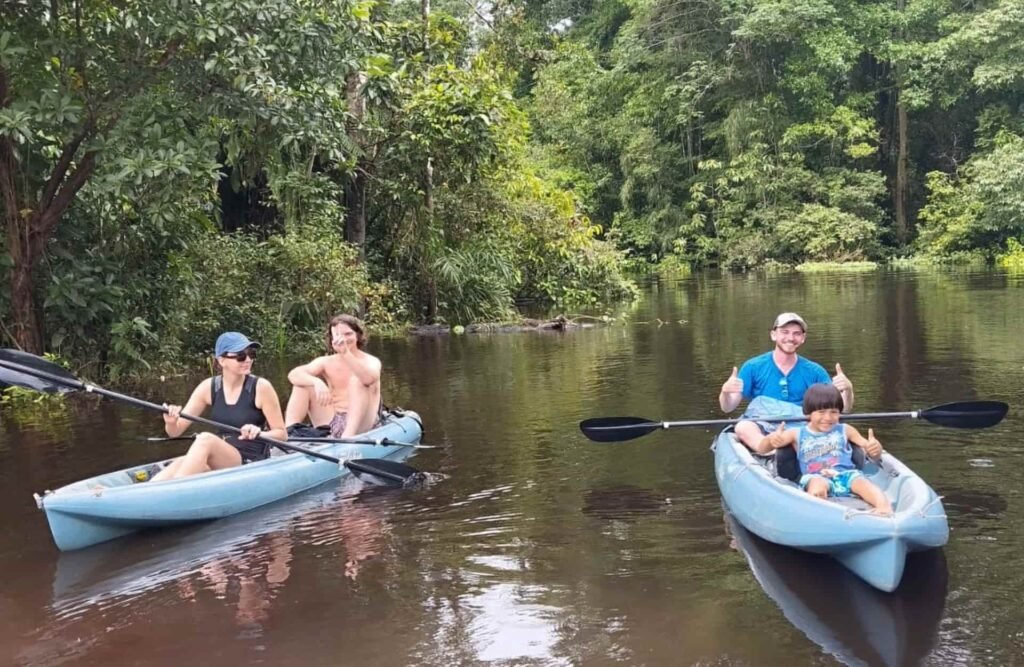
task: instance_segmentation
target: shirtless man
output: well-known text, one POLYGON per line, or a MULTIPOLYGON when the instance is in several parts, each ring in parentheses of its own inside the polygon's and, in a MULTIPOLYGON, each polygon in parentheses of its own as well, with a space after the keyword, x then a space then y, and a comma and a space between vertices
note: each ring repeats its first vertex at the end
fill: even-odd
POLYGON ((338 315, 330 321, 327 331, 327 342, 334 354, 320 357, 289 372, 288 379, 294 386, 286 408, 285 422, 289 425, 303 423, 308 415, 313 426, 329 426, 332 438, 348 438, 369 431, 377 424, 380 401, 380 386, 381 364, 379 359, 363 351, 367 340, 363 323, 351 315, 338 315))

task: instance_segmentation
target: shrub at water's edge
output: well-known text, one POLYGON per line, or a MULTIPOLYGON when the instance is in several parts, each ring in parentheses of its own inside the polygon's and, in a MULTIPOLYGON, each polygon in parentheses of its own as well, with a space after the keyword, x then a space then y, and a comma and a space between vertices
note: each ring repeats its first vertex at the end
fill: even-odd
POLYGON ((996 262, 999 267, 1014 272, 1024 272, 1024 245, 1016 239, 1010 239, 1007 243, 1007 248, 1006 252, 997 255, 996 262))
POLYGON ((215 337, 223 330, 242 330, 275 352, 322 349, 322 326, 336 312, 354 312, 360 309, 364 294, 370 293, 366 267, 359 263, 356 249, 333 236, 309 230, 301 234, 290 233, 260 241, 244 235, 210 235, 171 260, 171 274, 180 287, 170 303, 171 316, 162 328, 166 344, 178 345, 186 356, 210 350, 215 337))

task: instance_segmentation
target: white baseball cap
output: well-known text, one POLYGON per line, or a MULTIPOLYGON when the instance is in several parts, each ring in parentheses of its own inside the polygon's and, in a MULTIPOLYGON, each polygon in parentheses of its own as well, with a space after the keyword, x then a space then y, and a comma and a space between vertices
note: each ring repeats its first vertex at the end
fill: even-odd
POLYGON ((772 329, 777 329, 790 323, 798 323, 805 332, 807 331, 807 326, 805 321, 801 316, 794 312, 785 312, 778 315, 774 322, 772 329))

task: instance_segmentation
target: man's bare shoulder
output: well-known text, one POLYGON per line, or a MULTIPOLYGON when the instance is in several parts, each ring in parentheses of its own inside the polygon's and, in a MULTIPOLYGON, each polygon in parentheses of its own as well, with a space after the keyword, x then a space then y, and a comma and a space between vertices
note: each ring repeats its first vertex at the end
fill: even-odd
POLYGON ((320 372, 329 364, 334 357, 334 355, 325 355, 316 357, 304 365, 305 368, 311 371, 320 372))
POLYGON ((373 355, 363 351, 361 354, 361 360, 373 370, 379 373, 382 367, 380 359, 373 355))

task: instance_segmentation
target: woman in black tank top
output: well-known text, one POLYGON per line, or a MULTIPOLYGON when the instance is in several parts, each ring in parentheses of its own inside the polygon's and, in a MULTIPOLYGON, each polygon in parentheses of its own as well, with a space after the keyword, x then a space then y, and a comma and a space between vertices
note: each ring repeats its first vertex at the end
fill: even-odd
POLYGON ((274 439, 286 440, 287 436, 278 396, 270 382, 251 374, 256 349, 261 345, 238 332, 226 332, 217 339, 215 353, 221 374, 203 381, 194 389, 185 407, 170 405, 164 419, 167 436, 175 437, 184 432, 192 422, 178 416, 181 412, 199 416, 210 406, 212 420, 242 429, 242 435, 199 433, 187 453, 153 477, 152 481, 172 479, 212 470, 228 468, 269 457, 269 445, 254 438, 261 434, 274 439))

